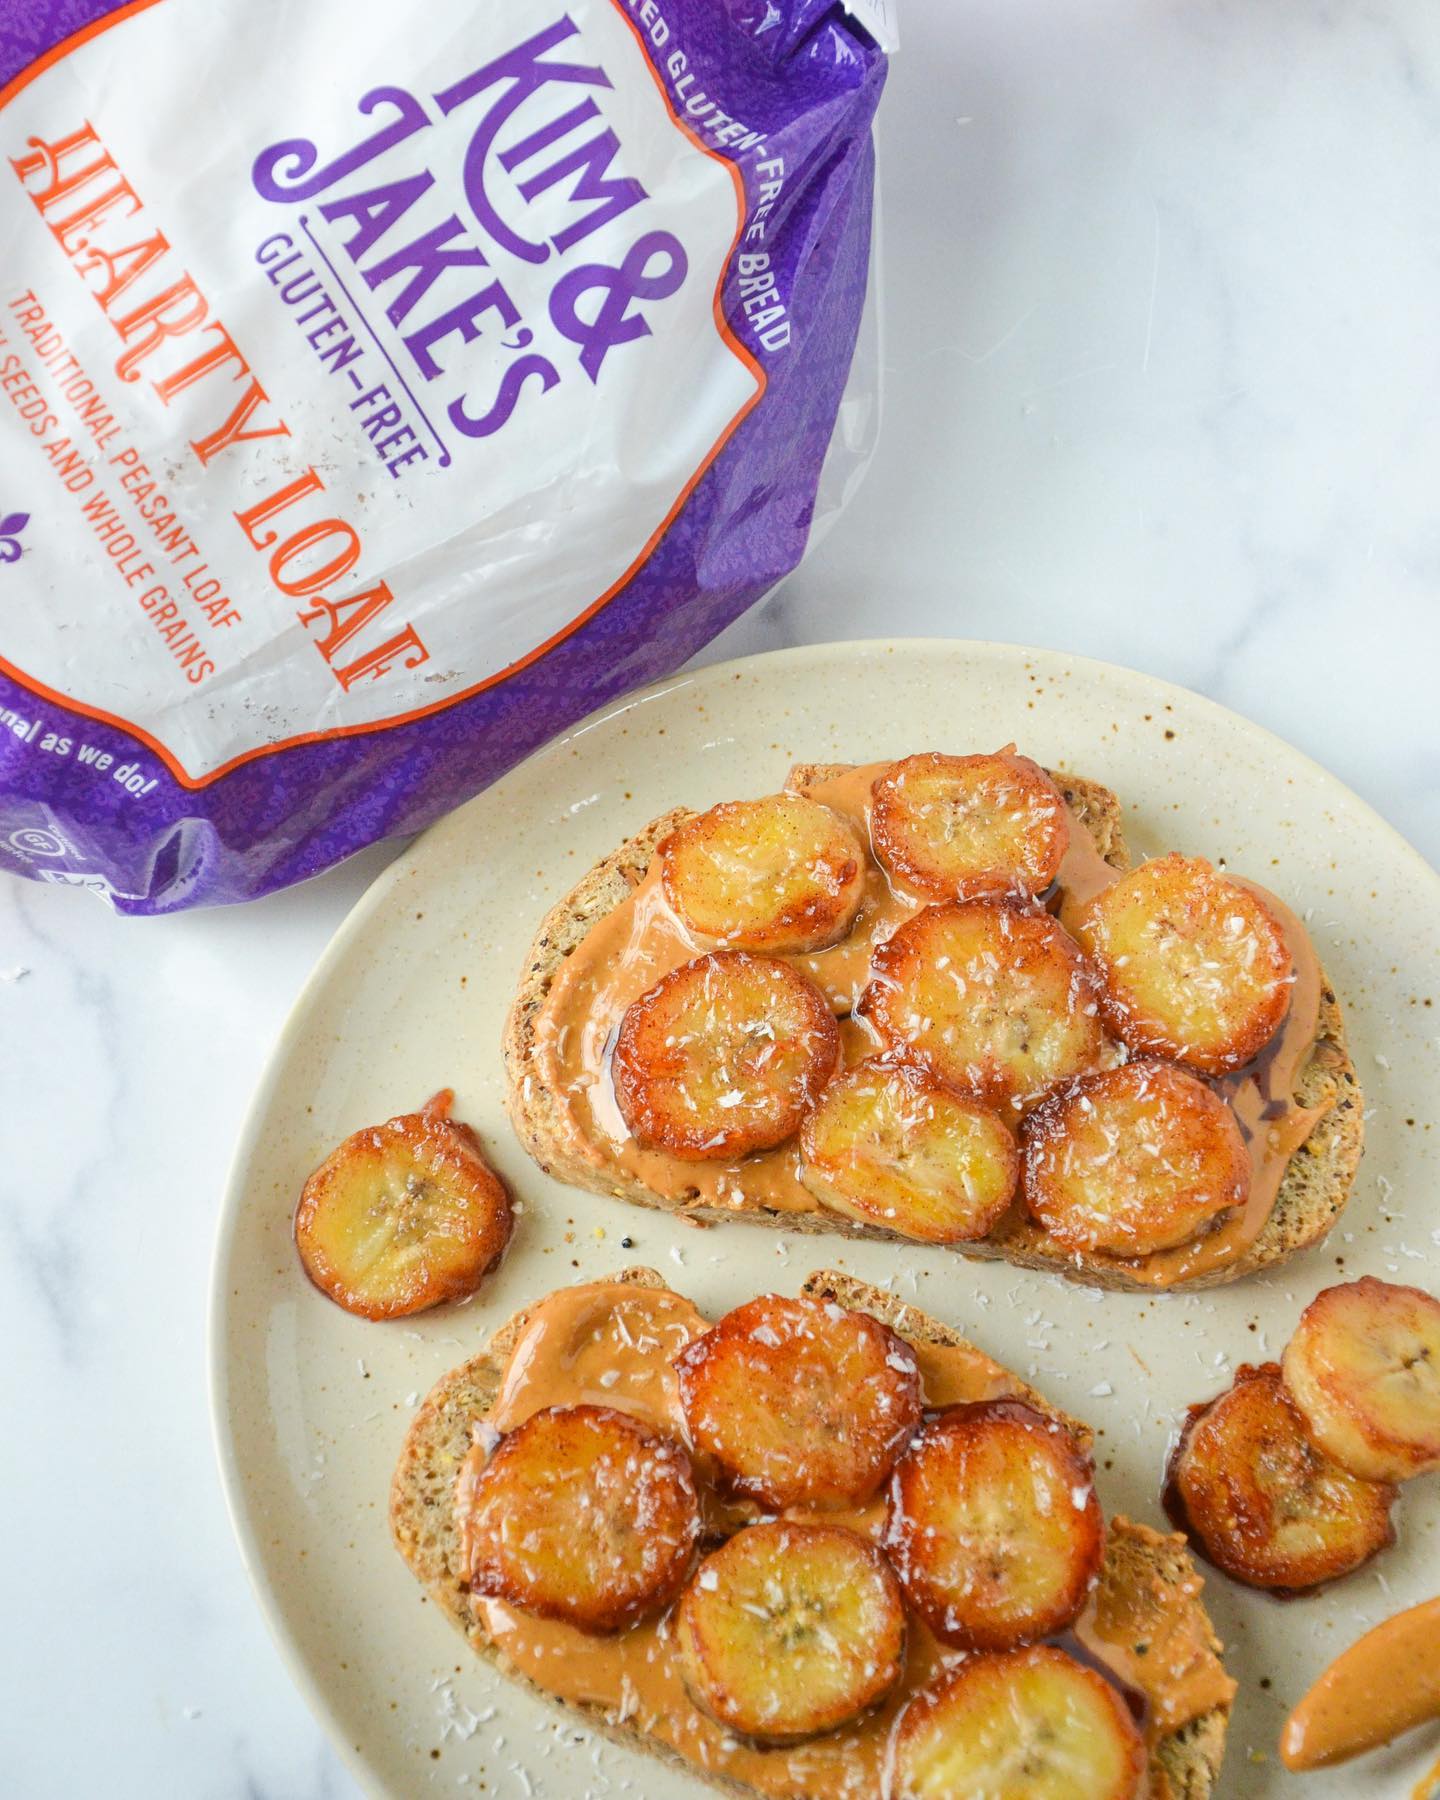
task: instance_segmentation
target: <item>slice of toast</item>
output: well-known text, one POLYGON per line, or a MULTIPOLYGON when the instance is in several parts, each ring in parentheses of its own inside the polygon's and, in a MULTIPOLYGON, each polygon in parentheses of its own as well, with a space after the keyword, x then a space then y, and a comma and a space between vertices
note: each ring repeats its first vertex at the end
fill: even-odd
MULTIPOLYGON (((757 1200, 721 1207, 705 1205, 697 1195, 662 1196, 613 1162, 596 1164, 575 1154, 558 1108, 541 1075, 536 1050, 535 1022, 557 970, 595 922, 626 899, 645 873, 660 842, 692 811, 680 807, 660 817, 597 864, 545 918, 529 951, 506 1027, 503 1046, 509 1115, 523 1146, 544 1171, 564 1183, 710 1224, 743 1219, 775 1229, 911 1242, 902 1235, 819 1207, 813 1212, 779 1211, 757 1200)), ((1324 1109, 1305 1143, 1289 1161, 1270 1216, 1246 1252, 1234 1261, 1176 1284, 1191 1289, 1227 1284, 1275 1264, 1324 1239, 1345 1205, 1358 1167, 1363 1138, 1363 1097, 1346 1044, 1342 1012, 1328 977, 1322 977, 1319 1031, 1297 1083, 1296 1100, 1307 1109, 1324 1109)), ((1154 1291, 1114 1260, 1067 1248, 1014 1208, 988 1237, 951 1246, 965 1256, 1061 1274, 1093 1286, 1134 1291, 1154 1291)), ((1072 811, 1105 860, 1120 871, 1130 866, 1119 802, 1111 790, 1077 776, 1050 771, 1072 811)), ((799 764, 789 772, 786 788, 806 787, 843 773, 843 765, 799 764)))
MULTIPOLYGON (((456 1478, 472 1443, 472 1425, 488 1413, 498 1393, 508 1358, 534 1309, 520 1311, 494 1334, 484 1350, 439 1380, 411 1423, 392 1481, 389 1512, 393 1537, 402 1556, 440 1611, 459 1629, 474 1651, 521 1685, 582 1718, 589 1727, 615 1742, 638 1748, 728 1793, 755 1795, 755 1788, 716 1769, 702 1769, 601 1705, 564 1702, 513 1669, 487 1632, 464 1579, 453 1506, 456 1478)), ((1177 1631, 1205 1658, 1219 1659, 1222 1648, 1198 1596, 1200 1584, 1183 1538, 1116 1516, 1108 1519, 1105 1554, 1095 1599, 1102 1616, 1110 1606, 1147 1623, 1147 1638, 1160 1627, 1177 1631)), ((1158 1739, 1151 1751, 1151 1800, 1209 1800, 1222 1763, 1230 1706, 1226 1700, 1158 1739)), ((958 1333, 892 1295, 846 1274, 819 1270, 806 1278, 802 1293, 869 1313, 912 1342, 954 1346, 984 1355, 958 1333)), ((1067 1426, 1088 1447, 1090 1430, 1051 1405, 1028 1384, 996 1366, 1013 1393, 1067 1426)), ((657 1289, 668 1285, 654 1270, 634 1267, 612 1279, 657 1289)), ((1144 1642, 1126 1646, 1140 1660, 1149 1646, 1144 1642)), ((808 1800, 833 1800, 817 1792, 808 1800)))

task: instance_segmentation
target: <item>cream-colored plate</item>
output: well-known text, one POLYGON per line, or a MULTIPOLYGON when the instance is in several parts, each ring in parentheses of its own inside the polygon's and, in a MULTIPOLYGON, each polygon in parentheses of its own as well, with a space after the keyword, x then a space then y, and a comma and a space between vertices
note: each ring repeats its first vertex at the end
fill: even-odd
MULTIPOLYGON (((1156 1494, 1169 1437, 1187 1402, 1216 1393, 1238 1361, 1277 1356, 1303 1304, 1342 1270, 1440 1285, 1435 1056, 1440 1025, 1440 881, 1391 829, 1324 771, 1263 731, 1199 698, 1139 674, 1075 658, 988 644, 911 641, 799 649, 711 668, 643 692, 596 715, 420 838, 375 884, 337 934, 297 1004, 254 1103, 236 1159, 218 1244, 213 1313, 213 1403, 222 1466, 241 1544, 270 1622, 303 1688, 364 1783, 376 1793, 476 1792, 557 1800, 628 1792, 668 1800, 714 1791, 578 1730, 480 1663, 422 1597, 387 1537, 389 1475, 417 1398, 516 1309, 556 1286, 643 1261, 713 1310, 767 1289, 794 1291, 809 1268, 837 1263, 912 1297, 1098 1427, 1105 1506, 1163 1524, 1156 1494), (1108 1295, 938 1251, 792 1237, 741 1224, 705 1231, 549 1182, 521 1154, 503 1114, 500 1033, 521 960, 542 913, 600 856, 663 809, 776 790, 791 760, 875 760, 925 748, 988 750, 1012 739, 1038 760, 1094 776, 1119 792, 1137 851, 1182 847, 1256 876, 1304 913, 1342 999, 1370 1108, 1367 1152, 1351 1205, 1329 1243, 1267 1279, 1191 1298, 1108 1295), (525 1207, 508 1261, 473 1303, 388 1325, 353 1319, 308 1286, 291 1247, 290 1214, 304 1177, 343 1135, 418 1104, 447 1083, 525 1207)), ((1436 1590, 1440 1478, 1413 1483, 1398 1505, 1399 1543, 1373 1567, 1318 1598, 1281 1604, 1210 1575, 1205 1590, 1240 1685, 1222 1792, 1251 1800, 1294 1792, 1275 1755, 1284 1712, 1334 1652, 1388 1612, 1436 1590)), ((1406 1792, 1438 1745, 1417 1742, 1307 1783, 1307 1796, 1406 1792)))

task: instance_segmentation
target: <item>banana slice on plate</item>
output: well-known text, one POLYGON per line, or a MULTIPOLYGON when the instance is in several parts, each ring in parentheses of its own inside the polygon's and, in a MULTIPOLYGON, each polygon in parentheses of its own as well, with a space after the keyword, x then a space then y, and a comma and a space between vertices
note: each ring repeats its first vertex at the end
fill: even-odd
POLYGON ((906 1341, 870 1315, 814 1299, 768 1295, 740 1305, 687 1347, 674 1362, 691 1440, 720 1464, 734 1492, 778 1510, 788 1506, 837 1507, 863 1503, 878 1490, 920 1421, 921 1391, 916 1355, 906 1341))
POLYGON ((970 1649, 1003 1649, 1061 1631, 1077 1618, 1102 1562, 1104 1529, 1091 1463, 1065 1428, 1022 1401, 1000 1400, 950 1407, 928 1418, 893 1471, 884 1542, 911 1603, 942 1641, 970 1649))
POLYGON ((471 1295, 502 1256, 514 1226, 511 1202, 503 1183, 486 1162, 474 1133, 449 1117, 453 1094, 445 1089, 419 1111, 355 1133, 333 1151, 305 1183, 294 1220, 294 1238, 303 1267, 314 1285, 346 1310, 372 1320, 404 1316, 471 1295))
POLYGON ((839 1030, 828 1003, 814 984, 783 962, 738 951, 720 951, 692 960, 670 973, 632 1004, 622 1019, 613 1059, 614 1094, 624 1120, 639 1144, 687 1160, 728 1159, 775 1146, 792 1135, 834 1071, 840 1056, 839 1030))
POLYGON ((716 1722, 742 1736, 766 1744, 793 1744, 835 1729, 873 1707, 893 1689, 903 1670, 906 1633, 904 1606, 898 1583, 883 1556, 857 1533, 837 1526, 773 1521, 744 1528, 701 1564, 678 1605, 676 1635, 685 1685, 696 1705, 716 1722))
POLYGON ((1212 1088, 1175 1065, 1142 1061, 1087 1076, 1037 1105, 1024 1122, 1023 1192, 1027 1210, 1050 1234, 1071 1248, 1137 1257, 1188 1241, 1223 1213, 1243 1203, 1250 1188, 1251 1160, 1234 1115, 1212 1088))
POLYGON ((1281 923, 1255 892, 1219 873, 1206 861, 1170 854, 1139 865, 1064 919, 1100 971, 1106 1020, 1132 1050, 1181 1061, 1207 1075, 1240 1069, 1263 1049, 1283 1022, 1290 1004, 1293 960, 1281 923))
POLYGON ((1393 1486, 1358 1478, 1329 1457, 1310 1437, 1304 1418, 1283 1386, 1279 1364, 1240 1367, 1233 1387, 1208 1406, 1194 1409, 1172 1459, 1167 1482, 1167 1503, 1203 1554, 1226 1574, 1247 1585, 1284 1593, 1306 1591, 1351 1573, 1392 1542, 1393 1486))
POLYGON ((874 1057, 833 1080, 801 1127, 801 1181, 824 1205, 844 1215, 921 1242, 945 1244, 982 1237, 1007 1209, 1018 1182, 1019 1156, 1012 1132, 998 1115, 952 1090, 920 1066, 874 1057))
POLYGON ((615 1408, 583 1404, 545 1409, 503 1436, 474 1479, 462 1477, 460 1495, 466 1574, 473 1594, 502 1600, 539 1617, 563 1620, 591 1634, 611 1633, 663 1608, 678 1594, 690 1569, 702 1523, 690 1461, 683 1446, 615 1408))
POLYGON ((671 907, 694 934, 711 945, 765 952, 810 953, 832 945, 849 930, 864 897, 866 857, 858 836, 845 819, 826 806, 797 795, 778 795, 756 800, 723 803, 680 824, 659 846, 662 884, 671 907))
POLYGON ((1345 1469, 1374 1481, 1400 1481, 1440 1467, 1440 1300, 1416 1288, 1367 1277, 1323 1290, 1305 1309, 1282 1359, 1284 1382, 1320 1447, 1345 1469))
POLYGON ((952 1668, 908 1704, 897 1725, 889 1756, 888 1800, 1138 1800, 1145 1769, 1144 1743, 1119 1692, 1099 1674, 1056 1647, 1042 1645, 1014 1651, 971 1656, 952 1668))
POLYGON ((874 954, 871 979, 857 1007, 886 1045, 925 1065, 935 1076, 986 1103, 1017 1110, 1053 1085, 1098 1065, 1105 1047, 1094 984, 1078 948, 1060 926, 1044 912, 1005 902, 978 901, 927 907, 902 925, 874 954))
POLYGON ((894 764, 874 784, 870 829, 877 856, 903 885, 934 900, 966 900, 1015 893, 1031 897, 1054 882, 1069 843, 1070 818, 1063 796, 1037 764, 1009 750, 993 755, 917 754, 894 764))

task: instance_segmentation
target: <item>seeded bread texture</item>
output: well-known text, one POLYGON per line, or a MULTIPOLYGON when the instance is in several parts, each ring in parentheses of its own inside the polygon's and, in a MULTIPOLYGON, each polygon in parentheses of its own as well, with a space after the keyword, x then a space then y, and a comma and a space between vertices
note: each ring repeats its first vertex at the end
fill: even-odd
MULTIPOLYGON (((623 901, 642 878, 661 840, 692 811, 678 807, 650 824, 595 866, 545 918, 527 955, 503 1041, 509 1115, 522 1145, 543 1170, 561 1182, 707 1224, 744 1220, 774 1229, 911 1243, 903 1235, 820 1208, 813 1212, 783 1212, 758 1202, 715 1208, 694 1195, 662 1196, 614 1163, 585 1161, 568 1141, 562 1111, 539 1074, 534 1025, 557 970, 595 922, 623 901)), ((1323 1240, 1344 1208, 1358 1167, 1363 1141, 1363 1095, 1346 1045, 1343 1016, 1333 988, 1323 973, 1318 1035, 1297 1082, 1297 1100, 1306 1108, 1324 1109, 1305 1144, 1289 1162, 1268 1220, 1244 1256, 1177 1285, 1195 1289, 1225 1284, 1266 1269, 1323 1240)), ((1154 1291, 1114 1259, 1066 1248, 1025 1215, 1017 1203, 989 1236, 950 1247, 973 1260, 997 1260, 1114 1290, 1154 1291)), ((1078 776, 1050 770, 1077 822, 1089 833, 1102 859, 1120 871, 1131 866, 1119 801, 1109 789, 1078 776)), ((787 776, 787 789, 807 787, 843 773, 845 765, 799 764, 787 776)))
MULTIPOLYGON (((483 1351, 439 1380, 412 1420, 392 1481, 389 1516, 396 1547, 431 1599, 479 1655, 517 1683, 610 1740, 642 1751, 729 1794, 754 1795, 755 1788, 717 1771, 704 1771, 627 1723, 614 1721, 603 1706, 558 1701, 540 1686, 507 1666, 505 1655, 490 1639, 465 1582, 453 1512, 455 1481, 472 1441, 471 1426, 487 1414, 496 1399, 508 1357, 532 1314, 527 1307, 498 1330, 483 1351)), ((1222 1648, 1193 1589, 1195 1573, 1182 1539, 1117 1516, 1109 1520, 1099 1591, 1162 1593, 1164 1606, 1194 1609, 1200 1633, 1218 1659, 1222 1648)), ((1223 1757, 1229 1706, 1216 1707, 1158 1742, 1152 1757, 1151 1800, 1209 1800, 1223 1757)), ((909 1341, 975 1349, 961 1335, 890 1294, 842 1273, 818 1270, 804 1282, 803 1293, 872 1314, 909 1341)), ((1010 1377, 1015 1394, 1064 1422, 1088 1445, 1090 1431, 1052 1406, 1018 1377, 1010 1377)), ((617 1281, 656 1289, 669 1285, 654 1271, 636 1267, 612 1277, 617 1281)), ((808 1800, 833 1800, 817 1792, 808 1800)))

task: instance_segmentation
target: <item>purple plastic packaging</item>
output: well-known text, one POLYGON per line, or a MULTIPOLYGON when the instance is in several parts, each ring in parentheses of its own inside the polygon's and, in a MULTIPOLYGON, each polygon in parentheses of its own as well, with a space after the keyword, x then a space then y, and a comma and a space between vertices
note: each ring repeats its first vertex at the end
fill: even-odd
POLYGON ((850 9, 822 0, 435 0, 422 9, 334 0, 271 9, 247 0, 10 0, 0 25, 0 868, 95 889, 120 911, 147 914, 245 899, 311 876, 375 839, 425 826, 599 703, 675 669, 793 568, 804 552, 865 298, 872 214, 872 124, 885 58, 850 9))

